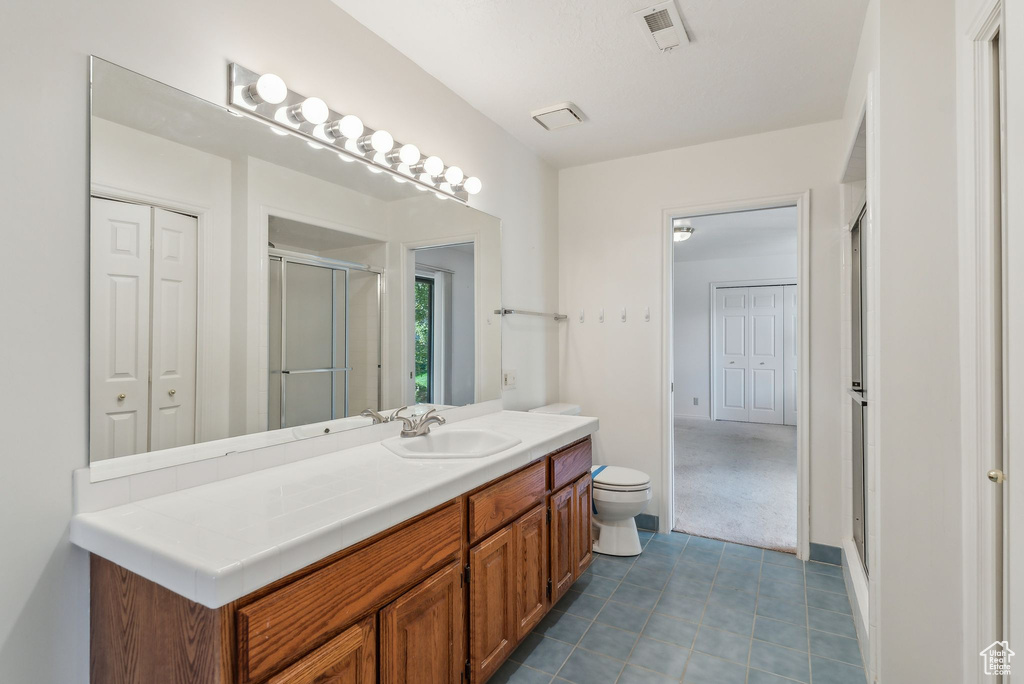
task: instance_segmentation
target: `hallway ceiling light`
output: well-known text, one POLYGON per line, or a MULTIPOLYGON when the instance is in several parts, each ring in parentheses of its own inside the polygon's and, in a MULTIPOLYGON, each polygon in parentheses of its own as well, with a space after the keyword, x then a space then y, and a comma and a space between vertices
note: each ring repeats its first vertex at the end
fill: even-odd
POLYGON ((419 190, 432 190, 440 199, 453 199, 468 204, 469 197, 480 192, 482 185, 478 178, 466 176, 458 166, 446 166, 439 156, 424 155, 415 144, 397 142, 389 132, 366 127, 360 118, 352 114, 341 115, 331 110, 325 101, 317 97, 307 97, 289 90, 282 79, 274 74, 260 74, 232 63, 229 78, 229 112, 263 121, 278 135, 290 133, 310 144, 313 149, 331 148, 346 162, 360 161, 373 173, 388 173, 399 182, 408 182, 419 190))
POLYGON ((678 218, 672 220, 673 234, 673 242, 682 242, 688 240, 694 234, 694 229, 688 219, 682 219, 678 218))

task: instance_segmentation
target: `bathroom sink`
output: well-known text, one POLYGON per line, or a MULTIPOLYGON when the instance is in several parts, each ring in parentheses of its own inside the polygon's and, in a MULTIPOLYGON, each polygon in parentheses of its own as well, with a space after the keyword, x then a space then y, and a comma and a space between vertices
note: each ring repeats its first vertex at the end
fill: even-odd
POLYGON ((485 429, 436 429, 430 433, 419 437, 389 439, 382 442, 383 446, 400 457, 414 459, 434 459, 481 458, 499 453, 517 445, 522 441, 518 438, 485 429))

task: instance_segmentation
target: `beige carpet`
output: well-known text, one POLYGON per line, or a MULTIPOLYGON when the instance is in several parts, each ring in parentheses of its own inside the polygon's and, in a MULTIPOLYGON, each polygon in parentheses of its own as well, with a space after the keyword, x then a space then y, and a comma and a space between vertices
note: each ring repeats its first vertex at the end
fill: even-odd
POLYGON ((797 474, 796 427, 787 426, 677 418, 675 422, 675 512, 674 529, 695 535, 782 551, 795 551, 797 539, 797 474))

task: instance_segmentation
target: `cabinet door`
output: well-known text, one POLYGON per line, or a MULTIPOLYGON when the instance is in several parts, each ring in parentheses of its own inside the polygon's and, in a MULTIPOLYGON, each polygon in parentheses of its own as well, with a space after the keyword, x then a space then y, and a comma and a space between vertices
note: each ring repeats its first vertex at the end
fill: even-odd
POLYGON ((269 680, 267 684, 374 684, 376 680, 376 642, 375 617, 372 616, 349 628, 320 648, 305 657, 281 673, 269 680))
POLYGON ((575 484, 575 518, 573 522, 575 562, 575 577, 579 578, 589 566, 592 560, 592 499, 591 478, 589 474, 580 478, 575 484))
POLYGON ((575 563, 573 524, 575 503, 575 483, 570 484, 551 495, 550 504, 551 518, 550 535, 552 592, 552 603, 558 602, 574 581, 575 563))
POLYGON ((455 562, 407 592, 380 611, 380 680, 385 684, 448 684, 459 681, 464 664, 463 655, 464 625, 462 574, 460 565, 455 562))
POLYGON ((514 528, 510 524, 470 550, 470 656, 471 682, 482 682, 492 675, 508 656, 516 643, 515 602, 515 543, 514 528))
POLYGON ((524 515, 513 524, 516 567, 515 572, 516 589, 515 594, 515 615, 518 641, 526 637, 537 624, 546 612, 548 604, 547 588, 549 575, 548 556, 548 541, 545 506, 540 505, 524 515))

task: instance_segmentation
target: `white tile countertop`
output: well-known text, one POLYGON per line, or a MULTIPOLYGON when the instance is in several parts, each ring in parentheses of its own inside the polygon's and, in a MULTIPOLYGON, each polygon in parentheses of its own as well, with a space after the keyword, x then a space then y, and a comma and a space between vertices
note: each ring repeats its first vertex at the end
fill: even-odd
POLYGON ((218 608, 310 564, 443 503, 598 430, 598 419, 587 417, 501 411, 453 423, 435 430, 485 428, 522 439, 519 445, 485 458, 436 460, 402 459, 376 442, 94 512, 77 514, 71 520, 70 539, 77 545, 207 607, 218 608))

